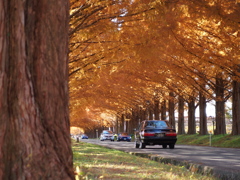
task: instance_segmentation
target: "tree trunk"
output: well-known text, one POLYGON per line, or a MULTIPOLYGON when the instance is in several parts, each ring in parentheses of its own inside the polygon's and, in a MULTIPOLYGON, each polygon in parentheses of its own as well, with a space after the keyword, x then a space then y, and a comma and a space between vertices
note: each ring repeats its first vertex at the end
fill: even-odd
POLYGON ((166 120, 166 109, 167 109, 166 105, 166 101, 164 100, 165 101, 161 102, 161 120, 166 120))
POLYGON ((159 120, 160 119, 159 114, 159 100, 155 100, 154 103, 154 114, 155 120, 159 120))
POLYGON ((162 103, 161 101, 161 107, 160 112, 161 110, 160 116, 161 114, 161 120, 166 120, 167 116, 166 114, 167 112, 167 108, 166 101, 165 99, 162 103))
POLYGON ((184 117, 184 99, 181 97, 179 97, 178 102, 178 134, 185 134, 185 130, 184 117))
POLYGON ((118 135, 119 131, 119 119, 118 115, 116 115, 116 120, 115 131, 118 135))
POLYGON ((224 92, 224 83, 222 78, 222 74, 220 72, 216 77, 216 88, 215 86, 216 100, 216 132, 214 134, 218 135, 219 134, 226 134, 226 130, 225 115, 225 109, 224 92))
POLYGON ((208 134, 207 123, 206 107, 207 106, 206 103, 206 99, 202 94, 200 91, 199 96, 199 107, 200 123, 199 121, 200 125, 200 134, 202 135, 206 135, 208 134))
POLYGON ((0 179, 74 179, 73 168, 70 134, 68 103, 68 30, 69 5, 68 1, 26 0, 8 0, 0 2, 0 133, 0 179))
POLYGON ((144 112, 143 108, 141 107, 139 107, 139 124, 145 119, 144 112))
POLYGON ((134 129, 138 127, 139 123, 138 125, 139 120, 139 116, 137 112, 139 111, 137 109, 133 109, 132 112, 132 114, 130 122, 130 128, 129 133, 134 134, 134 129))
POLYGON ((119 127, 120 131, 120 132, 124 132, 125 124, 125 115, 123 114, 121 115, 120 124, 120 129, 119 127))
POLYGON ((148 107, 149 120, 153 120, 153 116, 154 112, 153 108, 153 104, 151 103, 148 107))
POLYGON ((174 93, 172 92, 169 93, 170 98, 169 101, 169 112, 168 110, 169 114, 169 122, 173 127, 174 129, 175 127, 175 110, 174 97, 174 93))
POLYGON ((188 134, 196 134, 196 128, 195 113, 195 103, 193 97, 188 103, 188 134))
MULTIPOLYGON (((235 80, 233 80, 233 93, 232 100, 233 98, 232 107, 232 135, 240 135, 240 82, 235 80)), ((238 65, 237 70, 239 73, 240 71, 240 65, 238 65)))
POLYGON ((131 114, 129 113, 126 114, 125 123, 125 132, 128 132, 129 133, 130 124, 131 114))

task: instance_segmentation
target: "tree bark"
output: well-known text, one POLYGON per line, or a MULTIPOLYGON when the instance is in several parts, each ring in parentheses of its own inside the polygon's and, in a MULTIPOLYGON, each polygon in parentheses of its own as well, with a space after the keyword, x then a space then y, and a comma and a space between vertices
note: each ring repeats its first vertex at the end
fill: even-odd
POLYGON ((161 120, 166 120, 166 109, 167 109, 166 105, 166 101, 165 99, 162 103, 161 101, 161 120))
MULTIPOLYGON (((236 80, 233 80, 233 93, 232 100, 233 98, 232 107, 232 135, 240 135, 240 82, 236 80)), ((237 65, 236 72, 240 72, 240 65, 237 65)))
POLYGON ((215 86, 216 100, 216 132, 214 134, 218 135, 219 134, 226 134, 226 130, 225 115, 225 108, 224 91, 224 84, 223 80, 222 75, 220 72, 216 77, 216 88, 215 86))
POLYGON ((141 123, 144 119, 145 121, 144 111, 142 107, 139 107, 139 123, 141 123))
POLYGON ((120 124, 120 129, 119 127, 120 131, 120 132, 124 132, 125 124, 125 115, 123 114, 121 115, 120 124))
POLYGON ((116 115, 116 120, 115 131, 118 135, 119 131, 119 119, 118 115, 116 115))
POLYGON ((194 98, 191 98, 189 102, 188 103, 188 134, 196 134, 196 127, 195 112, 195 105, 194 98))
POLYGON ((185 134, 185 130, 184 117, 184 99, 181 97, 179 97, 178 100, 178 134, 185 134))
POLYGON ((154 108, 153 109, 154 104, 151 103, 151 105, 150 103, 147 109, 148 109, 148 114, 149 120, 153 120, 154 108))
POLYGON ((159 114, 159 100, 155 100, 154 103, 154 114, 155 120, 159 120, 160 119, 159 114))
POLYGON ((125 123, 125 132, 128 132, 129 133, 130 124, 131 114, 129 113, 126 114, 125 123))
POLYGON ((74 179, 70 134, 68 103, 68 30, 69 5, 68 1, 26 0, 9 0, 0 2, 0 133, 0 179, 74 179))
POLYGON ((207 123, 206 107, 207 106, 206 103, 206 99, 202 94, 200 91, 199 96, 199 107, 200 123, 199 121, 200 125, 200 134, 202 135, 206 135, 208 134, 207 123))
POLYGON ((137 109, 133 109, 132 112, 131 120, 130 123, 131 124, 130 126, 131 130, 130 128, 129 133, 134 134, 134 129, 138 127, 139 123, 138 124, 139 120, 138 107, 137 109))
POLYGON ((175 109, 174 98, 174 94, 175 93, 171 92, 169 94, 170 98, 169 96, 169 102, 168 100, 169 104, 169 110, 168 108, 169 116, 169 122, 173 127, 174 129, 176 127, 175 122, 175 109))

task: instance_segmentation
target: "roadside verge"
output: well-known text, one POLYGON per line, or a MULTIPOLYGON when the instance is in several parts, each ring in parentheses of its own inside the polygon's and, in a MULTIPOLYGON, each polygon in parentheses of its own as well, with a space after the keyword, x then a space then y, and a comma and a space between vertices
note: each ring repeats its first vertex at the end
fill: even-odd
MULTIPOLYGON (((161 155, 145 153, 132 152, 128 150, 121 149, 112 147, 105 144, 106 145, 102 145, 103 146, 110 149, 116 149, 132 155, 138 156, 150 159, 151 160, 166 164, 171 164, 173 165, 185 167, 185 168, 194 173, 198 173, 204 175, 212 175, 220 180, 239 180, 240 178, 240 171, 232 170, 233 171, 222 169, 216 168, 204 165, 191 162, 187 160, 182 160, 171 158, 166 158, 161 156, 161 155)), ((99 145, 101 146, 101 144, 97 144, 99 145)))

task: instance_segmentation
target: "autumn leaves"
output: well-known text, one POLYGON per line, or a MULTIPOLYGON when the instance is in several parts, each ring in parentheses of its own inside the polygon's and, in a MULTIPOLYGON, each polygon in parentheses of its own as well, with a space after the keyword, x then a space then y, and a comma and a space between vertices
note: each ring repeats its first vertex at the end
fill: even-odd
MULTIPOLYGON (((169 93, 173 92, 176 99, 180 97, 187 102, 193 99, 197 105, 199 98, 199 93, 205 97, 206 101, 215 100, 222 102, 220 106, 224 106, 224 102, 231 97, 233 88, 239 88, 239 21, 239 4, 234 1, 223 1, 215 0, 210 2, 206 0, 198 1, 181 0, 177 1, 147 1, 140 0, 138 1, 71 1, 72 5, 70 26, 71 30, 70 39, 70 56, 69 70, 70 75, 71 121, 81 126, 86 119, 101 119, 99 114, 107 110, 114 114, 123 113, 128 109, 134 108, 138 105, 143 105, 143 102, 157 98, 161 101, 169 99, 169 93), (86 107, 97 113, 88 118, 85 111, 86 107), (218 95, 219 89, 224 90, 218 95), (238 84, 232 87, 232 83, 238 84)), ((219 123, 219 133, 224 133, 221 130, 225 123, 219 123)), ((239 106, 239 99, 232 100, 239 106)), ((236 118, 235 122, 239 121, 239 115, 235 114, 236 118)), ((240 134, 240 129, 235 131, 240 134)))

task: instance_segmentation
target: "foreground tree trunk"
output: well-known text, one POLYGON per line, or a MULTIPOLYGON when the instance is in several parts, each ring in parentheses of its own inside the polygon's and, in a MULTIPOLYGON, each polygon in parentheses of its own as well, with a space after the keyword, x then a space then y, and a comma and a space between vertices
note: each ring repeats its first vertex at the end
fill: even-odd
POLYGON ((70 135, 68 103, 68 60, 67 56, 68 52, 68 12, 69 6, 68 1, 60 0, 46 1, 48 0, 8 0, 6 1, 0 1, 0 179, 74 179, 70 135))

